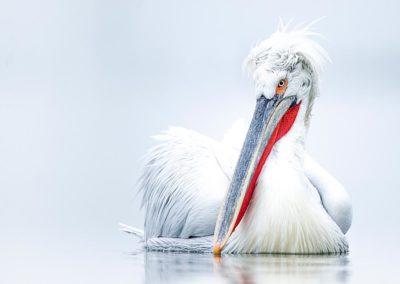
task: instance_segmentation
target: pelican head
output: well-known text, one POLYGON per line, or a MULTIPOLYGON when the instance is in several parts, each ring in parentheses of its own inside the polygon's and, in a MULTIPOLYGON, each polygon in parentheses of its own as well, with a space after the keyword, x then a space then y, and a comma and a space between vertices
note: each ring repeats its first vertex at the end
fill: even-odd
POLYGON ((245 61, 245 66, 253 75, 255 83, 257 101, 253 117, 250 125, 232 178, 231 183, 218 217, 214 238, 214 253, 219 254, 233 232, 244 216, 251 200, 260 174, 274 145, 289 134, 295 123, 297 128, 305 134, 308 126, 312 104, 317 93, 318 76, 325 62, 329 59, 326 52, 311 38, 316 35, 307 27, 291 31, 281 25, 275 33, 255 46, 245 61))

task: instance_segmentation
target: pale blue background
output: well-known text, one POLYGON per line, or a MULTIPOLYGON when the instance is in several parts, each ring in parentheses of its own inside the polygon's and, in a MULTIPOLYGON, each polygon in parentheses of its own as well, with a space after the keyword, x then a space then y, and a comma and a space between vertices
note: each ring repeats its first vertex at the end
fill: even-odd
POLYGON ((348 235, 352 250, 346 280, 357 282, 364 280, 392 280, 398 261, 400 181, 399 176, 399 98, 400 34, 399 5, 394 1, 208 1, 2 1, 0 6, 0 283, 68 283, 140 283, 145 277, 142 259, 126 255, 137 246, 134 240, 118 231, 118 221, 142 228, 143 215, 139 210, 139 199, 135 197, 135 184, 140 168, 140 158, 153 143, 148 137, 172 125, 184 126, 219 139, 235 119, 248 115, 253 111, 254 101, 252 82, 241 72, 241 63, 253 44, 276 30, 279 15, 286 20, 293 18, 298 23, 326 16, 315 28, 327 38, 320 43, 329 51, 333 62, 322 77, 321 95, 316 103, 308 140, 308 150, 349 189, 354 201, 354 223, 348 235))

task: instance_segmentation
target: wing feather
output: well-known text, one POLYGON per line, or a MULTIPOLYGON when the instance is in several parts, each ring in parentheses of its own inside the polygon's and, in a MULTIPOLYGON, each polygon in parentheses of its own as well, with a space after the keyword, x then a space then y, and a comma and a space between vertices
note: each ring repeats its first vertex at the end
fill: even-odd
POLYGON ((304 158, 304 165, 305 173, 311 183, 317 190, 321 198, 322 203, 325 209, 330 216, 336 223, 344 234, 349 230, 352 222, 352 204, 350 196, 344 187, 330 174, 315 161, 314 161, 310 155, 306 154, 304 158))
POLYGON ((145 239, 157 237, 182 238, 198 237, 212 235, 213 233, 219 208, 229 184, 230 177, 232 176, 238 153, 233 148, 202 135, 194 131, 176 127, 171 127, 160 135, 154 136, 160 143, 149 151, 145 158, 145 166, 139 182, 139 188, 143 195, 142 205, 145 209, 145 239))

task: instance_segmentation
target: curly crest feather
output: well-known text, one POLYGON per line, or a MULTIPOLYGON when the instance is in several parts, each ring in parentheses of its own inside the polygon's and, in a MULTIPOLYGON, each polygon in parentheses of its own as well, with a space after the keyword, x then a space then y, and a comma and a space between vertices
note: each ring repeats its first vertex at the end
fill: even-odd
POLYGON ((244 68, 250 72, 254 72, 258 67, 268 65, 267 67, 272 68, 275 66, 285 66, 289 67, 293 64, 297 64, 298 60, 303 61, 310 67, 312 71, 318 75, 323 70, 326 63, 331 61, 327 52, 315 41, 313 39, 322 37, 320 34, 313 31, 312 26, 316 23, 314 22, 307 25, 298 26, 291 30, 290 27, 290 22, 285 25, 281 20, 277 30, 277 31, 268 38, 261 41, 251 50, 244 62, 244 68))

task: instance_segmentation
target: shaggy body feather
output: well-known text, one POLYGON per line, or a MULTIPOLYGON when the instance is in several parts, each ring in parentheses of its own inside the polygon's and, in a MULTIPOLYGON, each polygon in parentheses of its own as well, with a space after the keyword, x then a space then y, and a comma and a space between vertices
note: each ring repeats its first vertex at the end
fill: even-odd
MULTIPOLYGON (((145 234, 146 247, 150 250, 166 251, 211 252, 212 238, 203 238, 213 234, 218 211, 228 187, 239 152, 234 146, 234 141, 242 141, 246 124, 238 122, 221 143, 203 136, 193 131, 180 128, 171 128, 156 138, 163 143, 149 151, 140 185, 143 196, 143 205, 146 211, 145 226, 145 234), (199 154, 203 162, 193 163, 192 159, 196 159, 199 154), (207 171, 197 167, 208 164, 207 171), (193 175, 185 174, 184 169, 188 170, 193 175), (220 180, 220 186, 211 181, 220 180), (214 154, 218 148, 219 158, 214 154), (161 175, 153 176, 162 172, 166 172, 161 175), (188 154, 193 157, 188 159, 188 154), (177 170, 180 174, 176 175, 177 170)), ((255 194, 263 196, 255 199, 265 203, 260 206, 252 206, 228 243, 227 252, 292 252, 302 253, 345 252, 348 246, 343 234, 339 227, 346 227, 349 217, 343 211, 348 211, 349 206, 341 205, 344 193, 339 193, 339 199, 336 199, 337 181, 326 172, 325 181, 321 179, 316 182, 306 177, 320 176, 318 172, 325 171, 304 152, 304 165, 313 164, 313 166, 305 169, 302 182, 306 182, 314 199, 312 204, 305 194, 301 199, 291 197, 289 191, 268 193, 268 176, 277 176, 263 169, 255 194), (329 199, 331 211, 327 212, 321 200, 329 199), (331 215, 341 215, 347 218, 334 220, 331 215), (243 231, 247 232, 244 242, 240 236, 243 231), (318 191, 312 184, 317 182, 320 186, 318 191), (255 222, 260 220, 257 215, 265 219, 259 223, 255 222), (260 227, 265 227, 265 232, 258 231, 260 227), (327 240, 332 235, 337 241, 327 240), (258 212, 255 208, 258 208, 264 212, 258 212), (271 218, 266 213, 271 211, 271 218), (323 235, 317 228, 321 227, 323 235), (262 241, 259 236, 264 236, 262 241), (315 243, 321 243, 318 247, 315 243)), ((283 166, 285 170, 301 168, 301 160, 297 160, 298 164, 287 160, 283 166)), ((279 155, 275 149, 270 158, 273 169, 279 155)))

